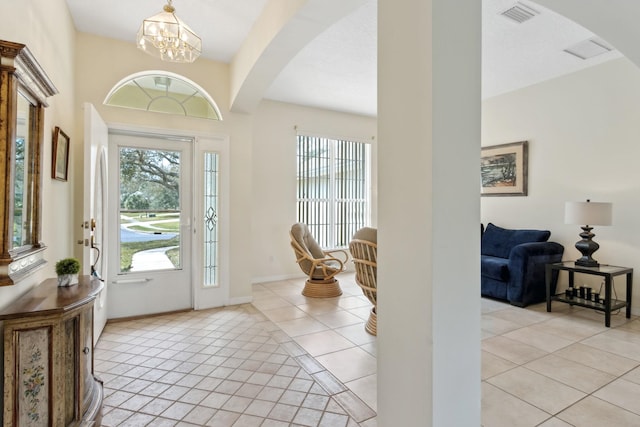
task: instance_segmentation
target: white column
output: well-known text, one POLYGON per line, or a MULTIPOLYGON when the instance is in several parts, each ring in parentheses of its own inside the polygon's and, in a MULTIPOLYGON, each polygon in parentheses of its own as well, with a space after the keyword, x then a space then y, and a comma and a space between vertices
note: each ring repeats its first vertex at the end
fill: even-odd
POLYGON ((474 0, 378 0, 378 139, 379 194, 378 331, 378 426, 480 426, 480 334, 479 203, 481 2, 474 0))

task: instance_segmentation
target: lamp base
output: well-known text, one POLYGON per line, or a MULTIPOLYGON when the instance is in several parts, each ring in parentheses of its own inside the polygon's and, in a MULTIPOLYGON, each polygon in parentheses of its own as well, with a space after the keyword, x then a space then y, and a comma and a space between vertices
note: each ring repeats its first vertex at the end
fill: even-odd
POLYGON ((583 239, 577 242, 576 242, 575 246, 582 255, 579 259, 575 261, 575 265, 586 267, 598 267, 599 263, 594 259, 592 258, 592 254, 599 249, 599 244, 591 239, 596 235, 591 232, 592 227, 588 226, 589 225, 581 227, 583 231, 579 236, 583 239))
POLYGON ((586 257, 581 257, 581 258, 575 261, 575 265, 579 266, 588 267, 599 267, 600 264, 595 260, 593 258, 589 259, 583 259, 586 257))

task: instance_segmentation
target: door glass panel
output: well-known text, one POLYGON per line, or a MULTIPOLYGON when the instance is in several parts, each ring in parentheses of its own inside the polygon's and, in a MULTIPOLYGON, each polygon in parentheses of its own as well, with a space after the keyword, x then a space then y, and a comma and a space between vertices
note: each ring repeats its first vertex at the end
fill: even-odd
POLYGON ((203 284, 205 287, 218 286, 218 206, 219 198, 218 191, 219 169, 219 154, 207 151, 204 155, 204 246, 204 279, 203 284))
POLYGON ((174 151, 127 147, 120 147, 119 152, 120 178, 119 186, 120 208, 120 272, 181 269, 181 242, 180 229, 181 219, 180 196, 180 151, 174 151))

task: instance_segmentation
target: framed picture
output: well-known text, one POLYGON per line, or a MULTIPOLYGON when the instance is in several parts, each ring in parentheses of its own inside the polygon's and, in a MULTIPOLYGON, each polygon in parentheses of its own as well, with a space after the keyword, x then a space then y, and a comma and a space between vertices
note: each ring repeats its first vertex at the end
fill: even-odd
POLYGON ((527 140, 518 142, 486 147, 481 147, 481 196, 527 196, 528 152, 527 140))
POLYGON ((56 125, 54 132, 53 139, 52 162, 52 178, 61 181, 67 181, 68 177, 68 164, 69 160, 70 138, 56 125))

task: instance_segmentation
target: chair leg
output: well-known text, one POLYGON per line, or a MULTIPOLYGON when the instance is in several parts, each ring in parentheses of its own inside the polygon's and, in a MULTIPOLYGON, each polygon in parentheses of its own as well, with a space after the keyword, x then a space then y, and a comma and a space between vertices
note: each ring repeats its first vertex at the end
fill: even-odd
POLYGON ((336 297, 342 295, 342 291, 339 285, 339 281, 336 279, 332 279, 327 281, 319 280, 312 280, 308 279, 305 284, 302 294, 307 297, 318 298, 327 298, 336 297))
POLYGON ((371 310, 370 315, 366 324, 365 325, 365 331, 372 335, 377 336, 377 318, 376 307, 374 306, 371 310))

